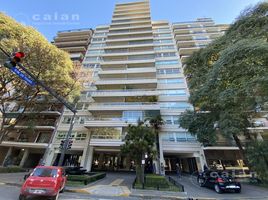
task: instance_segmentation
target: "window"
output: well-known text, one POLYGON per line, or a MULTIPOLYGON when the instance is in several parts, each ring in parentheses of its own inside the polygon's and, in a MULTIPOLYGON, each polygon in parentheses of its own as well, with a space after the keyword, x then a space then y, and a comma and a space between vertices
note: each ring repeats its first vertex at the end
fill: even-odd
POLYGON ((93 35, 98 36, 104 36, 108 34, 105 32, 101 33, 96 33, 93 35))
POLYGON ((173 84, 184 83, 184 79, 182 78, 174 78, 172 79, 160 79, 159 78, 158 83, 163 84, 173 84))
POLYGON ((191 104, 190 104, 186 102, 166 102, 164 103, 160 103, 160 108, 167 109, 188 109, 192 108, 191 104))
POLYGON ((162 116, 163 120, 164 120, 165 124, 170 125, 179 125, 179 116, 172 115, 170 116, 162 116))
POLYGON ((100 64, 96 63, 89 63, 87 64, 83 64, 83 67, 88 68, 100 68, 100 64))
POLYGON ((172 57, 176 56, 176 53, 172 52, 168 52, 164 53, 158 53, 157 52, 156 57, 172 57))
POLYGON ((87 133, 81 132, 77 132, 76 135, 75 140, 79 141, 86 140, 87 136, 87 133))
POLYGON ((162 140, 165 141, 175 142, 175 138, 173 133, 164 133, 162 136, 162 140))
POLYGON ((105 41, 107 39, 105 38, 93 38, 92 41, 105 41))
POLYGON ((179 74, 180 73, 180 69, 178 68, 173 68, 169 69, 159 69, 157 70, 157 74, 161 75, 166 74, 179 74))
POLYGON ((167 60, 163 61, 156 61, 156 66, 161 65, 174 65, 179 64, 179 61, 177 60, 167 60))
POLYGON ((154 34, 154 37, 169 37, 173 36, 169 33, 164 33, 160 34, 154 34))
POLYGON ((175 49, 173 45, 167 45, 163 46, 158 46, 154 47, 154 50, 162 50, 171 49, 175 49))
POLYGON ((71 122, 71 117, 69 116, 65 116, 63 119, 62 123, 65 124, 70 124, 71 122))
POLYGON ((159 28, 155 30, 156 32, 169 31, 171 30, 168 28, 159 28))
POLYGON ((173 40, 169 39, 163 39, 161 40, 154 40, 154 44, 165 43, 173 43, 173 40))
POLYGON ((104 52, 103 50, 89 50, 88 49, 87 54, 100 54, 104 52))
POLYGON ((161 96, 186 96, 186 91, 183 89, 179 89, 177 90, 166 90, 162 92, 161 96))
POLYGON ((139 119, 142 120, 144 115, 143 111, 124 111, 123 114, 123 119, 127 121, 130 121, 135 122, 139 119))
POLYGON ((87 57, 86 56, 85 61, 98 61, 102 60, 102 57, 98 56, 95 56, 91 57, 87 57))
POLYGON ((103 43, 98 43, 96 44, 91 44, 90 47, 102 47, 106 45, 103 43))

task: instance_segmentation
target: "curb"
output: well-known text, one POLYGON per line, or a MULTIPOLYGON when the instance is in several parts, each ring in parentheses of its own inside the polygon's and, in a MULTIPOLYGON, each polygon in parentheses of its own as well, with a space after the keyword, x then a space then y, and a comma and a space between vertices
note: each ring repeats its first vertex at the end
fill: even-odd
POLYGON ((0 185, 4 185, 13 186, 21 187, 22 185, 23 184, 15 183, 10 183, 0 182, 0 185))
POLYGON ((182 197, 166 196, 162 196, 152 195, 136 194, 131 194, 128 196, 133 197, 145 198, 143 197, 148 198, 158 198, 172 200, 188 200, 188 198, 186 197, 182 197))

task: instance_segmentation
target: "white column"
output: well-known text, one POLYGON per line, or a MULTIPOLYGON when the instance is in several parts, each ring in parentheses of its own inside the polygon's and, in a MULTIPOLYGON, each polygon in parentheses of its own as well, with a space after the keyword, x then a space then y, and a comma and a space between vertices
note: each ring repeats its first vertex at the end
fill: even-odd
POLYGON ((162 137, 160 132, 159 137, 159 147, 160 161, 159 168, 160 166, 159 172, 160 170, 160 174, 165 175, 165 163, 163 150, 162 141, 162 137))
POLYGON ((24 153, 19 165, 21 167, 23 167, 29 155, 29 149, 25 149, 24 152, 24 153))
POLYGON ((84 168, 88 171, 91 171, 92 164, 93 158, 93 150, 94 150, 93 146, 89 146, 87 150, 87 151, 83 167, 84 168))
POLYGON ((2 163, 2 167, 5 163, 5 162, 9 156, 11 156, 13 148, 14 147, 9 147, 9 148, 4 159, 2 163))
POLYGON ((53 148, 49 149, 45 159, 43 162, 44 162, 45 166, 50 166, 54 163, 52 163, 55 155, 55 149, 52 147, 53 148))

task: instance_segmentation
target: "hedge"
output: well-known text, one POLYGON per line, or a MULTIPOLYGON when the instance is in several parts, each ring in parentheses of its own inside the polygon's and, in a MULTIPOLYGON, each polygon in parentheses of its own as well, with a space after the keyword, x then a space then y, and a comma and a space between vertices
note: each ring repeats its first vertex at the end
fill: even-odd
POLYGON ((105 177, 106 177, 106 173, 95 173, 97 174, 89 175, 68 175, 67 181, 68 180, 69 181, 74 181, 81 182, 85 183, 83 184, 86 185, 92 182, 96 181, 105 177))
POLYGON ((9 167, 0 167, 0 173, 11 173, 22 172, 26 172, 27 170, 17 166, 13 166, 9 167))

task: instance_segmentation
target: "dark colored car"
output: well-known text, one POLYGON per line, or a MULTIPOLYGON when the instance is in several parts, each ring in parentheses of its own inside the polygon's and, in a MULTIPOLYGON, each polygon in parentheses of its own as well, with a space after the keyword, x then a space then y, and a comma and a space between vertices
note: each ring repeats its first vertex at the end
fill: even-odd
POLYGON ((214 189, 217 193, 221 193, 225 191, 235 191, 236 193, 240 193, 241 191, 241 184, 237 181, 231 176, 230 176, 228 172, 222 171, 216 171, 208 170, 203 172, 198 175, 197 180, 198 184, 202 187, 208 187, 214 189))
POLYGON ((60 167, 48 166, 37 166, 33 171, 28 177, 22 186, 19 198, 21 200, 23 200, 29 197, 47 197, 51 199, 56 200, 58 199, 59 193, 63 191, 67 180, 64 169, 60 167))

